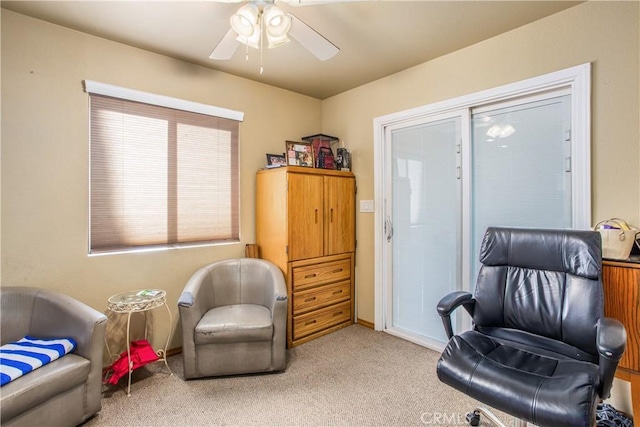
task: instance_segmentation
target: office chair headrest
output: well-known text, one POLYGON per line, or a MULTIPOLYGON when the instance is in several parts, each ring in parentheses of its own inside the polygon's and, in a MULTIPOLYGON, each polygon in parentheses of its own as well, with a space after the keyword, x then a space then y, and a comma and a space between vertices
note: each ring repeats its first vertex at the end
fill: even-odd
POLYGON ((595 231, 571 230, 531 229, 489 227, 484 236, 480 253, 480 262, 485 265, 494 266, 504 265, 524 268, 562 272, 594 280, 599 278, 602 263, 600 234, 595 231))

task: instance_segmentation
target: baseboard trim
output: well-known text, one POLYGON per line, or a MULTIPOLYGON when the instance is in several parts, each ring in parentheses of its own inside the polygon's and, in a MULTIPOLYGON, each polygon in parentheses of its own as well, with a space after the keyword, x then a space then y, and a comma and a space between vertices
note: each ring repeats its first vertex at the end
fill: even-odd
POLYGON ((371 329, 375 329, 375 327, 374 323, 358 318, 357 321, 357 323, 363 326, 367 327, 371 329))
POLYGON ((167 357, 170 357, 182 353, 182 346, 170 349, 167 350, 167 357))

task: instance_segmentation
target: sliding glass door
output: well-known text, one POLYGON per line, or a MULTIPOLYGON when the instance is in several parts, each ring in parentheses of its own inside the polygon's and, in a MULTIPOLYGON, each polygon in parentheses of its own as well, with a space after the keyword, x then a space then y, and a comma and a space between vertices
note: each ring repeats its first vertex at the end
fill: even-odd
POLYGON ((426 119, 416 123, 410 123, 389 131, 390 202, 386 244, 390 245, 392 285, 389 293, 388 316, 390 323, 388 330, 412 340, 423 343, 441 342, 446 339, 439 316, 434 308, 438 300, 445 294, 458 288, 460 275, 460 164, 461 118, 457 116, 426 119))
POLYGON ((473 290, 479 268, 478 255, 483 235, 488 226, 506 226, 552 228, 569 228, 573 226, 572 196, 571 97, 563 90, 540 95, 460 110, 400 123, 387 129, 386 142, 387 186, 385 212, 387 284, 386 291, 386 331, 432 348, 440 348, 447 340, 435 306, 442 296, 454 290, 473 290))
MULTIPOLYGON (((435 306, 442 296, 454 290, 473 291, 479 267, 479 248, 487 226, 497 226, 586 229, 590 227, 590 65, 584 65, 374 119, 374 132, 377 206, 376 213, 376 298, 375 327, 434 349, 443 349, 447 340, 435 306)), ((460 331, 470 327, 469 317, 457 309, 454 330, 460 331)))

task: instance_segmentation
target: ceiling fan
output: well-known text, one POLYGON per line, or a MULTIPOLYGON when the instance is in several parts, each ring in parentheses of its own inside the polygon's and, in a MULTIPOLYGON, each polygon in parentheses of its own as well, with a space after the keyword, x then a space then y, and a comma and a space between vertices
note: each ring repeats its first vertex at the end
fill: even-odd
MULTIPOLYGON (((290 42, 289 36, 308 50, 319 59, 324 61, 333 57, 339 52, 339 48, 309 26, 293 15, 285 12, 276 5, 280 3, 294 6, 327 3, 327 0, 213 0, 224 3, 235 3, 246 2, 230 19, 231 28, 217 45, 209 57, 215 60, 228 60, 233 56, 239 46, 243 44, 247 47, 246 54, 248 60, 248 47, 259 49, 262 56, 262 48, 266 40, 268 48, 274 48, 290 42)), ((263 68, 261 63, 260 73, 262 74, 263 68)))

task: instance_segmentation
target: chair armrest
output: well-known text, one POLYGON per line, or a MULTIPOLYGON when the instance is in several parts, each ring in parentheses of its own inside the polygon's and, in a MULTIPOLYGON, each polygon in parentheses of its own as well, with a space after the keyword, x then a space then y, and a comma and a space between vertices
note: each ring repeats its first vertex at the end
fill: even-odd
POLYGON ((196 370, 195 333, 195 327, 208 310, 213 307, 213 288, 210 268, 214 263, 197 270, 188 280, 178 300, 178 308, 182 333, 182 349, 185 378, 193 378, 197 375, 196 370))
POLYGON ((265 305, 270 309, 273 323, 272 356, 272 368, 277 371, 284 370, 286 365, 286 339, 288 303, 288 296, 285 278, 281 270, 276 265, 264 260, 260 260, 264 263, 268 263, 269 267, 265 282, 269 289, 265 295, 265 305))
POLYGON ((284 305, 286 310, 288 297, 286 283, 283 275, 279 268, 274 265, 270 267, 268 282, 271 287, 271 291, 266 296, 265 305, 269 308, 272 313, 272 317, 277 306, 284 305))
POLYGON ((206 266, 196 271, 188 280, 178 300, 178 305, 179 309, 185 308, 191 310, 197 317, 196 323, 213 305, 212 296, 213 298, 213 289, 209 270, 206 266))
POLYGON ((603 317, 599 319, 597 327, 597 335, 596 340, 599 357, 600 391, 600 396, 604 399, 609 397, 615 373, 618 363, 622 356, 626 347, 627 339, 627 335, 624 325, 616 319, 603 317))
POLYGON ((102 356, 107 317, 102 313, 82 302, 68 295, 44 289, 39 289, 31 315, 31 325, 29 333, 37 337, 50 338, 60 338, 71 337, 77 342, 77 349, 73 352, 102 367, 102 356))
POLYGON ((40 289, 37 294, 31 314, 31 324, 29 333, 34 336, 45 338, 60 338, 71 337, 77 342, 77 347, 74 353, 85 358, 90 361, 90 368, 85 387, 84 404, 83 413, 87 416, 99 411, 101 407, 101 400, 104 339, 107 321, 107 316, 82 302, 68 295, 44 289, 40 289))
POLYGON ((454 291, 443 296, 437 304, 437 311, 441 318, 448 338, 451 339, 453 332, 450 314, 461 305, 462 305, 472 317, 475 305, 475 300, 469 292, 463 291, 454 291))
POLYGON ((472 297, 471 293, 464 291, 455 291, 447 294, 442 297, 438 303, 437 306, 438 313, 442 316, 448 316, 457 308, 462 304, 475 304, 475 301, 472 297))
POLYGON ((212 280, 208 266, 206 266, 196 271, 188 280, 178 300, 178 306, 183 326, 187 326, 192 332, 195 326, 209 309, 213 307, 213 289, 212 280))

